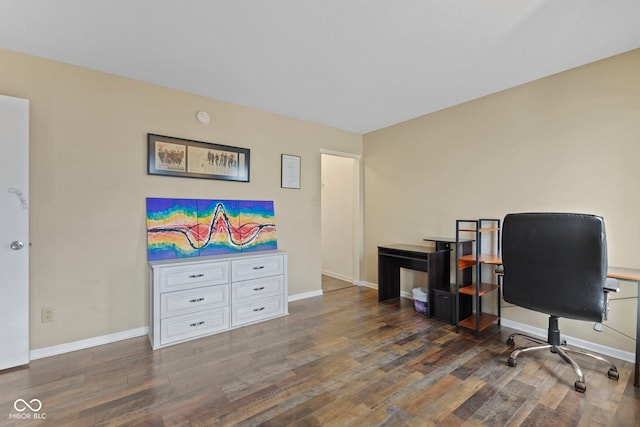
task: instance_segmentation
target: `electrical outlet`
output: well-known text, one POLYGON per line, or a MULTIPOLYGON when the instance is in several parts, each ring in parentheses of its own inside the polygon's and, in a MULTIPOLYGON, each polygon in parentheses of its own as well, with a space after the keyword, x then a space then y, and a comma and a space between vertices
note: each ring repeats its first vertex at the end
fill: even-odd
POLYGON ((41 322, 43 323, 47 322, 51 322, 55 320, 55 308, 51 307, 45 307, 47 308, 42 308, 41 313, 41 322))

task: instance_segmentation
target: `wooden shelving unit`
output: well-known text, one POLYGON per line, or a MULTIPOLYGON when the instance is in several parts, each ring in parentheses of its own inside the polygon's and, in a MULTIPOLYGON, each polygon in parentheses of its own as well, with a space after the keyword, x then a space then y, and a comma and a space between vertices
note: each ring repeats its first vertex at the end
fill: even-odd
POLYGON ((470 316, 460 319, 456 326, 457 331, 462 327, 473 330, 477 333, 496 323, 500 324, 500 284, 483 281, 483 276, 488 277, 488 273, 483 274, 483 266, 498 265, 502 263, 500 253, 500 219, 479 219, 475 220, 456 220, 456 243, 473 238, 476 244, 473 253, 461 254, 457 256, 456 263, 457 267, 455 293, 457 302, 464 295, 473 297, 474 311, 470 316), (497 314, 484 312, 482 305, 484 296, 488 298, 495 295, 497 306, 497 314), (489 242, 492 249, 488 252, 483 252, 483 235, 486 243, 488 238, 496 239, 489 242))

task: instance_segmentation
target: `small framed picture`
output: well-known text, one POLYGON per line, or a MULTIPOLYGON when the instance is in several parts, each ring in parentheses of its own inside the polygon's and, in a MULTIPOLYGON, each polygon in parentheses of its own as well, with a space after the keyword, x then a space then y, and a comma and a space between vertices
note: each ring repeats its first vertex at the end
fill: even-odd
POLYGON ((234 181, 249 182, 250 149, 229 146, 152 134, 148 134, 148 174, 209 179, 234 181))
POLYGON ((301 157, 293 155, 283 154, 281 156, 281 188, 301 189, 301 157))

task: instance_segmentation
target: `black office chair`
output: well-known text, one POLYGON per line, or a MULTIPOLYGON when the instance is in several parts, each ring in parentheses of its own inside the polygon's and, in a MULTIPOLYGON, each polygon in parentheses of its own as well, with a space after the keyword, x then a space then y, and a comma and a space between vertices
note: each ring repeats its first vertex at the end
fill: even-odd
POLYGON ((521 334, 511 334, 506 342, 514 347, 514 337, 521 336, 539 345, 514 348, 509 357, 507 365, 515 367, 520 353, 541 349, 550 349, 573 367, 577 377, 574 388, 581 393, 587 391, 583 373, 578 365, 567 353, 583 354, 610 364, 608 377, 617 380, 619 376, 615 365, 600 356, 578 349, 567 347, 565 341, 561 340, 558 322, 560 317, 597 322, 601 322, 606 319, 608 302, 607 290, 617 287, 615 281, 607 283, 607 252, 604 218, 594 215, 555 213, 523 213, 507 215, 504 220, 502 237, 503 283, 503 297, 506 302, 550 315, 547 341, 521 334))

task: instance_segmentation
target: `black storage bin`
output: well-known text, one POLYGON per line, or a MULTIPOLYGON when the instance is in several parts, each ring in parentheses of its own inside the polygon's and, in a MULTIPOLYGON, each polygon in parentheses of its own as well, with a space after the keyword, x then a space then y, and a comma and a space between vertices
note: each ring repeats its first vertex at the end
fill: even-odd
MULTIPOLYGON (((433 297, 431 305, 432 314, 433 318, 452 324, 455 324, 454 316, 455 298, 455 294, 444 290, 434 289, 433 292, 433 297)), ((459 318, 463 319, 470 316, 472 313, 472 301, 470 295, 461 294, 459 295, 460 303, 460 309, 459 318)))

